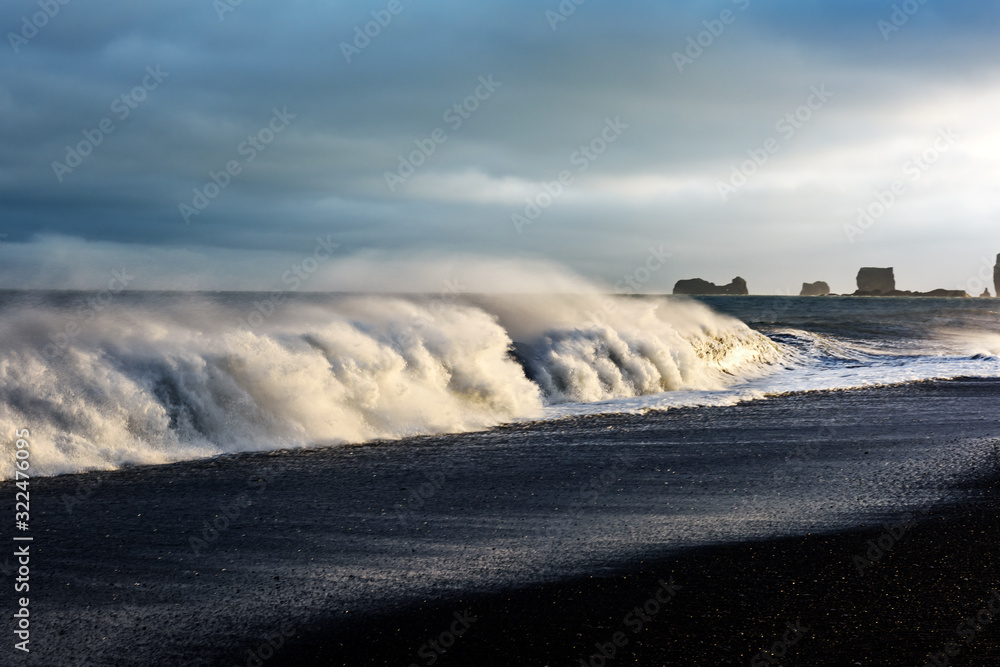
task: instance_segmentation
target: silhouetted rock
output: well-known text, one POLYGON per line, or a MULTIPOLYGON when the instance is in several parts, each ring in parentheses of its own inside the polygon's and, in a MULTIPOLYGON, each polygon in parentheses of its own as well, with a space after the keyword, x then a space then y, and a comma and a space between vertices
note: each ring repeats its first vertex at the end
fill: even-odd
POLYGON ((854 295, 874 296, 872 295, 885 295, 891 292, 895 291, 895 281, 892 267, 886 268, 880 268, 866 267, 860 269, 857 275, 857 290, 854 295))
POLYGON ((902 292, 898 291, 888 294, 888 296, 906 296, 929 297, 951 297, 970 298, 969 294, 962 290, 956 290, 937 289, 927 292, 914 292, 906 291, 902 292))
POLYGON ((927 292, 896 290, 884 293, 864 293, 860 294, 856 292, 854 296, 871 296, 894 297, 938 297, 961 298, 970 298, 971 295, 962 290, 949 290, 940 288, 927 292))
POLYGON ((673 294, 678 295, 747 295, 748 291, 746 281, 740 277, 735 277, 729 285, 718 286, 712 283, 699 278, 682 280, 677 281, 673 289, 673 294))
POLYGON ((825 296, 830 294, 830 289, 828 284, 823 281, 819 281, 812 283, 803 283, 802 289, 799 296, 825 296))
POLYGON ((747 295, 749 294, 746 281, 738 276, 733 279, 729 285, 723 287, 726 291, 727 294, 740 295, 747 295))
POLYGON ((1000 253, 997 256, 997 262, 994 268, 994 285, 995 289, 994 294, 998 297, 1000 297, 1000 253))
POLYGON ((988 289, 989 288, 985 289, 984 290, 983 294, 980 295, 980 298, 987 298, 991 297, 991 295, 988 289))
POLYGON ((875 268, 868 267, 860 269, 857 278, 858 289, 853 296, 933 297, 945 297, 966 298, 971 296, 962 290, 955 290, 937 289, 927 292, 904 291, 895 289, 895 282, 892 268, 875 268))

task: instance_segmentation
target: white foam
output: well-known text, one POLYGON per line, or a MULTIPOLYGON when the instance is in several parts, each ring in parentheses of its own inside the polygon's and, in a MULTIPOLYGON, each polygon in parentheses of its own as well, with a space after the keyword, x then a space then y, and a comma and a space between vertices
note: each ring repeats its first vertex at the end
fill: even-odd
POLYGON ((718 314, 699 302, 664 298, 614 298, 592 294, 517 300, 517 304, 502 303, 500 298, 489 299, 489 308, 500 313, 501 321, 525 347, 529 368, 551 403, 601 401, 683 390, 717 390, 730 385, 737 379, 769 371, 769 365, 783 358, 780 347, 736 319, 718 314))
MULTIPOLYGON (((415 435, 476 430, 517 419, 542 418, 547 402, 634 397, 668 391, 719 390, 739 378, 761 373, 780 353, 779 348, 735 319, 718 315, 703 305, 663 299, 636 300, 623 297, 491 297, 491 302, 376 296, 343 297, 309 305, 307 300, 282 305, 258 327, 237 328, 247 308, 186 296, 137 303, 119 302, 81 320, 71 308, 39 305, 5 308, 0 324, 0 436, 10 440, 17 429, 31 430, 32 475, 46 475, 184 460, 231 452, 275 449, 308 445, 355 443, 415 435), (512 331, 535 352, 540 384, 529 381, 509 353, 512 331)), ((13 452, 7 449, 0 477, 12 477, 13 452)))

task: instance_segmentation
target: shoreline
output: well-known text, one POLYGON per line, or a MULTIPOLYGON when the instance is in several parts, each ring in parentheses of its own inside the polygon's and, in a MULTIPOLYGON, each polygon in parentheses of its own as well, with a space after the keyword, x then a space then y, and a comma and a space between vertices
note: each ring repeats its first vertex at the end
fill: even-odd
MULTIPOLYGON (((632 407, 610 406, 607 411, 590 412, 588 406, 598 406, 618 400, 639 402, 658 395, 642 395, 627 398, 575 403, 562 403, 547 405, 544 409, 559 408, 569 405, 579 408, 579 412, 571 412, 549 416, 518 418, 478 430, 419 434, 390 439, 385 438, 353 443, 317 444, 289 448, 224 452, 204 457, 157 463, 125 464, 116 469, 104 470, 100 469, 70 472, 34 477, 33 480, 47 480, 71 477, 87 477, 134 473, 141 474, 145 470, 154 471, 170 466, 183 466, 204 463, 251 460, 285 454, 318 454, 335 449, 394 447, 437 441, 441 439, 457 439, 495 432, 499 430, 540 427, 561 422, 575 423, 581 420, 613 418, 617 416, 640 417, 647 415, 673 413, 679 411, 718 409, 783 398, 883 390, 970 381, 1000 381, 1000 378, 965 375, 956 375, 951 377, 902 380, 853 386, 834 387, 800 390, 761 391, 759 395, 741 396, 732 402, 679 404, 662 407, 655 404, 632 407)), ((662 394, 685 393, 697 393, 701 390, 676 390, 662 394)), ((0 487, 14 483, 12 479, 0 479, 0 487)))
MULTIPOLYGON (((722 664, 771 632, 833 586, 833 572, 848 586, 827 608, 847 608, 853 619, 872 600, 881 604, 895 595, 926 611, 929 601, 894 590, 867 594, 868 576, 855 583, 850 556, 883 531, 856 528, 931 509, 934 531, 915 525, 872 573, 907 553, 934 565, 959 543, 968 557, 998 538, 993 493, 1000 429, 1000 379, 969 379, 784 395, 736 405, 584 417, 502 426, 489 431, 351 446, 239 454, 177 463, 32 480, 32 648, 27 665, 254 665, 253 651, 271 654, 263 664, 428 664, 420 646, 447 631, 467 609, 477 617, 437 664, 579 664, 575 654, 624 631, 641 664, 722 664), (650 598, 671 575, 679 587, 642 634, 620 629, 628 610, 650 598)), ((933 607, 946 626, 949 612, 974 599, 955 595, 946 587, 969 577, 962 590, 1000 582, 992 554, 936 587, 952 606, 933 607)), ((834 623, 829 646, 839 637, 875 643, 875 636, 834 623)), ((908 569, 893 580, 917 588, 908 569)), ((607 664, 633 664, 622 654, 607 664)), ((0 485, 13 501, 13 482, 0 485)))

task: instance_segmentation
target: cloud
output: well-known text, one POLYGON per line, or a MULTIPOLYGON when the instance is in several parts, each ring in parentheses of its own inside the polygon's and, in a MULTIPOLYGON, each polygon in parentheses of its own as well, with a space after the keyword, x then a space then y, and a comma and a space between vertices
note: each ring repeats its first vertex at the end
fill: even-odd
MULTIPOLYGON (((991 163, 999 138, 993 120, 1000 93, 993 25, 1000 9, 971 1, 925 5, 886 41, 876 26, 893 9, 865 2, 753 3, 631 3, 627 8, 587 2, 553 30, 544 14, 558 3, 511 2, 499 7, 454 3, 408 4, 348 64, 340 47, 371 19, 371 7, 313 2, 276 5, 244 3, 220 19, 211 4, 194 0, 147 7, 116 0, 89 11, 70 2, 0 67, 0 233, 9 234, 0 245, 1 285, 65 286, 96 280, 117 252, 164 267, 157 284, 242 284, 248 265, 268 273, 307 251, 318 233, 334 233, 347 253, 415 251, 498 256, 544 256, 611 283, 657 241, 682 249, 659 280, 740 272, 760 291, 800 281, 799 259, 827 274, 849 274, 869 251, 879 264, 918 262, 906 253, 935 252, 934 226, 959 248, 994 243, 986 222, 997 217, 991 163), (900 170, 902 163, 949 123, 963 138, 858 245, 845 242, 843 224, 900 170), (617 115, 630 127, 524 235, 514 232, 508 216, 569 164, 569 157, 617 115), (716 184, 775 132, 775 121, 802 104, 812 86, 826 84, 836 95, 727 203, 715 196, 716 184), (189 225, 178 208, 231 160, 246 160, 239 147, 266 126, 275 106, 297 116, 189 225), (384 173, 439 126, 449 139, 395 192, 386 186, 384 173), (671 56, 728 7, 739 15, 682 74, 671 56), (503 84, 455 129, 443 117, 490 74, 503 84), (52 168, 108 117, 115 126, 61 182, 52 168), (159 66, 170 75, 122 118, 111 106, 142 83, 147 67, 159 66), (45 254, 70 245, 94 266, 62 271, 45 254)), ((14 32, 38 5, 19 1, 0 8, 0 22, 14 32)), ((936 288, 964 269, 959 261, 934 266, 920 278, 936 288)))

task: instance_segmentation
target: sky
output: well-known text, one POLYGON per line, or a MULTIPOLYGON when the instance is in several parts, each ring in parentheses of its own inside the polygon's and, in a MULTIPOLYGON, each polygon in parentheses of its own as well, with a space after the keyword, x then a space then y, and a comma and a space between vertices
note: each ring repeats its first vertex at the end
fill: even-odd
POLYGON ((7 0, 0 10, 5 37, 0 75, 0 288, 101 288, 123 270, 130 289, 432 289, 443 276, 472 286, 497 285, 498 266, 537 284, 564 270, 621 291, 669 292, 677 279, 699 277, 721 284, 742 275, 752 293, 797 294, 803 282, 825 280, 835 292, 852 292, 858 267, 893 266, 899 289, 972 288, 1000 254, 1000 200, 995 163, 1000 152, 1000 43, 996 39, 1000 6, 972 0, 628 2, 594 0, 486 3, 413 0, 346 2, 196 0, 159 3, 7 0), (298 266, 298 286, 286 274, 298 266))

